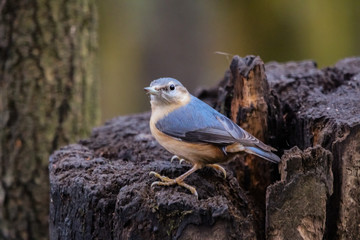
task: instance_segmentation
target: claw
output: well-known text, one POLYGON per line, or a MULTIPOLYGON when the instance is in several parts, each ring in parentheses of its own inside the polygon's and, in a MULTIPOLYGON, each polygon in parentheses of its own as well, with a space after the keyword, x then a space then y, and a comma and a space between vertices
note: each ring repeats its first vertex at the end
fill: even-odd
POLYGON ((174 155, 171 159, 170 161, 172 162, 177 159, 178 159, 180 158, 176 155, 174 155))
POLYGON ((181 158, 180 160, 180 157, 176 155, 174 155, 171 159, 170 161, 172 162, 177 159, 179 159, 179 162, 180 164, 186 160, 181 158))
POLYGON ((150 172, 149 175, 152 175, 160 179, 162 181, 156 181, 151 184, 151 188, 152 187, 156 185, 163 186, 169 186, 177 184, 178 185, 184 187, 189 190, 192 194, 196 196, 197 200, 198 198, 198 194, 195 188, 185 183, 184 180, 187 176, 199 169, 200 167, 199 165, 195 164, 192 169, 191 169, 179 177, 175 178, 177 179, 172 179, 165 176, 161 176, 161 175, 153 171, 150 172))
POLYGON ((210 164, 206 166, 208 166, 214 168, 214 169, 222 172, 223 173, 225 180, 226 178, 226 170, 224 168, 217 164, 210 164))
MULTIPOLYGON (((160 179, 162 181, 157 183, 167 182, 170 182, 174 184, 176 183, 175 180, 169 178, 165 176, 161 176, 160 174, 153 171, 152 170, 149 174, 151 177, 151 175, 156 177, 160 179)), ((164 185, 162 184, 154 184, 157 185, 164 185)), ((155 181, 154 183, 156 183, 155 181)))
POLYGON ((153 171, 150 171, 149 174, 151 177, 152 175, 156 177, 161 175, 159 175, 159 174, 153 171))
POLYGON ((152 187, 154 187, 156 185, 165 186, 169 186, 175 184, 173 181, 166 182, 160 181, 156 181, 152 183, 151 186, 152 187))
POLYGON ((184 182, 178 182, 177 184, 186 188, 194 195, 195 195, 198 200, 198 194, 195 188, 189 185, 184 182))
POLYGON ((158 185, 159 181, 154 181, 151 185, 151 187, 155 187, 153 186, 158 185))

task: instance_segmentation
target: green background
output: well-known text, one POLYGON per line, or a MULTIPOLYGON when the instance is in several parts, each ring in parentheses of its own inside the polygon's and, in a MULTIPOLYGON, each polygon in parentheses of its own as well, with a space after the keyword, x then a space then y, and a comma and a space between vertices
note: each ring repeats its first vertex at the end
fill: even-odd
POLYGON ((284 61, 312 59, 317 62, 319 67, 331 66, 343 57, 360 55, 360 0, 338 1, 327 0, 229 1, 204 1, 184 0, 180 1, 162 0, 151 1, 147 0, 124 1, 114 0, 99 0, 99 68, 101 112, 103 121, 115 116, 144 111, 151 109, 148 100, 142 89, 158 77, 170 76, 177 78, 193 93, 201 86, 212 86, 221 79, 233 54, 243 56, 251 54, 258 55, 266 62, 271 61, 286 62, 284 61), (215 54, 216 51, 229 53, 230 56, 215 54))

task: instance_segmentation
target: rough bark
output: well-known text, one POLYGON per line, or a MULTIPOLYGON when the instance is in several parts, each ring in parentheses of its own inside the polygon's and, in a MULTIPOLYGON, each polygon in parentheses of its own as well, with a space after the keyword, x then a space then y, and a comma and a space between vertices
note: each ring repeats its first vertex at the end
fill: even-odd
MULTIPOLYGON (((235 56, 231 62, 229 71, 226 73, 224 78, 217 87, 215 91, 204 90, 198 94, 206 100, 211 101, 210 104, 217 110, 226 115, 243 128, 259 139, 276 148, 280 145, 280 140, 274 141, 281 138, 282 118, 281 114, 280 103, 271 93, 265 72, 265 67, 263 62, 259 57, 253 56, 249 56, 242 58, 235 56)), ((278 177, 276 165, 263 160, 253 155, 237 155, 235 159, 227 164, 228 168, 231 169, 242 187, 247 191, 249 191, 252 198, 256 203, 257 207, 261 209, 260 214, 261 225, 265 225, 265 206, 266 187, 270 184, 278 177)))
POLYGON ((333 191, 333 177, 331 169, 332 157, 332 153, 317 145, 315 148, 308 148, 303 153, 299 148, 295 147, 285 153, 282 158, 283 160, 280 166, 282 179, 268 188, 267 197, 266 221, 267 239, 323 239, 325 231, 325 226, 327 214, 326 211, 326 206, 333 191))
MULTIPOLYGON (((264 64, 260 57, 250 56, 243 58, 235 56, 231 62, 230 69, 218 87, 217 100, 213 105, 217 110, 230 117, 233 121, 259 139, 275 147, 279 145, 274 141, 277 130, 273 125, 271 131, 268 125, 275 121, 281 123, 281 117, 278 106, 279 104, 271 95, 265 72, 264 64)), ((273 180, 276 175, 276 166, 253 155, 237 156, 235 161, 230 162, 229 168, 232 169, 240 184, 245 190, 249 190, 254 198, 264 210, 265 208, 265 194, 266 188, 273 180)))
POLYGON ((152 189, 150 185, 155 179, 149 175, 149 171, 155 171, 170 177, 175 177, 190 169, 189 165, 170 162, 171 155, 160 146, 151 135, 148 123, 150 117, 149 113, 117 118, 107 122, 105 126, 95 129, 90 139, 82 141, 78 144, 68 146, 54 153, 50 160, 51 198, 50 219, 50 239, 256 239, 256 234, 259 230, 258 221, 256 217, 255 208, 230 172, 225 180, 221 174, 211 169, 203 169, 194 174, 190 175, 187 181, 192 183, 196 186, 199 196, 199 201, 185 189, 180 187, 156 187, 152 189))
POLYGON ((259 58, 251 56, 243 59, 234 57, 231 67, 217 87, 200 91, 197 95, 211 105, 235 120, 252 133, 263 138, 265 142, 279 149, 279 154, 285 151, 278 173, 269 165, 261 166, 243 157, 238 156, 225 166, 229 175, 225 180, 213 169, 205 168, 191 175, 187 181, 198 188, 199 200, 180 187, 149 187, 154 179, 147 174, 153 170, 174 178, 191 167, 169 162, 171 155, 158 145, 150 133, 148 125, 150 113, 116 118, 93 131, 91 138, 66 147, 54 153, 50 159, 51 203, 51 239, 86 239, 90 238, 107 239, 319 239, 356 239, 359 235, 359 160, 360 108, 358 103, 360 94, 360 58, 351 58, 340 61, 333 67, 318 70, 313 62, 269 63, 264 66, 259 58), (281 178, 267 189, 266 200, 266 211, 259 195, 275 177, 281 178), (261 88, 244 90, 250 86, 261 88), (245 171, 252 176, 245 178, 245 171), (267 114, 266 119, 260 114, 267 114))
POLYGON ((93 57, 96 46, 96 10, 93 1, 79 1, 21 0, 15 1, 6 0, 0 2, 0 163, 0 239, 48 239, 49 190, 48 169, 48 158, 51 153, 60 146, 66 144, 86 135, 96 119, 95 104, 97 100, 95 89, 93 57))
MULTIPOLYGON (((310 61, 284 63, 286 64, 270 63, 265 66, 269 82, 283 103, 284 129, 286 142, 291 146, 297 146, 302 149, 319 145, 331 152, 333 156, 332 170, 333 176, 333 195, 327 196, 326 207, 326 224, 319 237, 315 239, 357 239, 360 234, 360 210, 359 206, 360 198, 359 168, 360 162, 360 107, 359 103, 360 97, 360 58, 349 58, 340 61, 333 66, 322 69, 317 69, 316 64, 310 61)), ((316 204, 320 209, 320 202, 313 203, 309 197, 303 204, 316 204)), ((326 173, 326 166, 323 171, 317 172, 318 180, 322 179, 322 175, 326 173)), ((277 198, 276 194, 272 194, 272 187, 267 194, 277 198)), ((297 239, 306 239, 306 235, 301 237, 297 239)), ((316 191, 316 183, 312 191, 316 191)), ((314 170, 319 169, 314 164, 314 170)), ((293 196, 286 195, 287 199, 293 196)), ((268 202, 273 200, 268 198, 268 202)), ((281 177, 284 178, 284 172, 281 177)))

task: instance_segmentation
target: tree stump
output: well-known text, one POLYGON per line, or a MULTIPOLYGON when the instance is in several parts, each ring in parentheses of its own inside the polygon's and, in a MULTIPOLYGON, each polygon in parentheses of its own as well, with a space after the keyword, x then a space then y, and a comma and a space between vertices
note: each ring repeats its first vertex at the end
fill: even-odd
MULTIPOLYGON (((280 204, 289 204, 296 208, 296 215, 302 215, 302 225, 291 224, 291 228, 297 228, 298 235, 291 235, 291 239, 358 239, 360 232, 360 144, 360 58, 349 58, 340 61, 333 66, 322 69, 317 69, 316 64, 310 61, 306 61, 297 63, 291 62, 283 64, 271 63, 266 65, 267 76, 270 84, 281 100, 284 120, 284 128, 285 138, 290 147, 297 146, 301 149, 311 148, 319 145, 332 153, 333 157, 331 172, 327 170, 327 162, 319 158, 327 157, 327 153, 318 154, 318 157, 310 161, 312 165, 310 169, 304 169, 308 157, 302 158, 296 166, 290 162, 291 157, 283 157, 283 164, 287 164, 298 170, 304 168, 303 173, 298 173, 294 170, 282 172, 282 179, 286 179, 282 191, 272 187, 268 189, 267 209, 273 209, 276 205, 271 206, 271 202, 278 198, 285 197, 286 201, 280 204), (325 192, 318 192, 326 201, 326 212, 322 201, 313 202, 312 195, 304 196, 302 205, 315 205, 326 214, 324 226, 320 229, 321 233, 317 234, 318 229, 311 229, 311 225, 316 226, 319 220, 317 212, 309 215, 305 212, 300 212, 302 208, 297 208, 296 199, 289 200, 298 194, 295 185, 291 187, 288 183, 300 175, 302 179, 310 172, 316 172, 316 181, 309 190, 316 192, 319 181, 325 183, 325 192), (303 230, 305 225, 309 225, 307 232, 303 230), (329 182, 332 178, 333 173, 332 188, 329 182), (293 194, 287 194, 292 188, 293 194), (292 176, 285 177, 286 172, 292 176)), ((282 228, 289 225, 295 215, 287 217, 281 217, 288 222, 282 228)), ((267 222, 267 233, 273 233, 272 222, 267 222)), ((276 211, 280 212, 285 209, 286 205, 277 205, 276 211)), ((279 229, 278 234, 283 230, 279 229)))
POLYGON ((199 201, 185 189, 180 187, 149 187, 154 179, 147 174, 152 170, 174 178, 189 169, 189 165, 170 161, 171 156, 151 136, 148 124, 150 113, 114 118, 103 126, 95 129, 90 138, 56 151, 50 158, 50 239, 293 239, 355 239, 359 236, 360 212, 359 204, 360 200, 359 176, 360 162, 360 58, 350 58, 340 61, 333 67, 318 69, 312 61, 263 64, 260 58, 252 56, 242 58, 235 56, 223 80, 216 87, 199 91, 198 96, 254 134, 258 131, 265 142, 277 148, 280 154, 285 153, 277 171, 276 167, 257 158, 249 159, 241 155, 236 157, 226 165, 228 175, 226 179, 212 169, 204 168, 191 175, 186 181, 197 187, 199 195, 199 201), (249 87, 248 96, 243 88, 249 87))
POLYGON ((50 160, 51 198, 50 215, 50 233, 51 239, 229 239, 256 239, 260 228, 253 205, 230 172, 226 179, 220 174, 212 169, 203 169, 189 176, 188 182, 195 183, 199 196, 199 200, 185 189, 181 187, 155 187, 153 190, 150 186, 155 179, 149 175, 149 171, 155 171, 173 178, 190 169, 189 165, 170 162, 171 155, 160 146, 151 135, 148 122, 150 117, 149 113, 136 115, 116 118, 108 122, 104 126, 94 130, 91 138, 66 147, 54 153, 50 160))

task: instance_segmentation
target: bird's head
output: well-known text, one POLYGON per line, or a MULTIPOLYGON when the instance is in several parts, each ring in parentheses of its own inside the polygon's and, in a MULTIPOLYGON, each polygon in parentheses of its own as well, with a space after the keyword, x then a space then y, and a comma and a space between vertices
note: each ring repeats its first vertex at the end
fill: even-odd
POLYGON ((145 92, 150 95, 151 99, 151 106, 172 105, 182 105, 187 103, 190 99, 190 95, 186 88, 177 80, 172 78, 159 78, 159 79, 152 81, 149 87, 144 88, 145 92))

